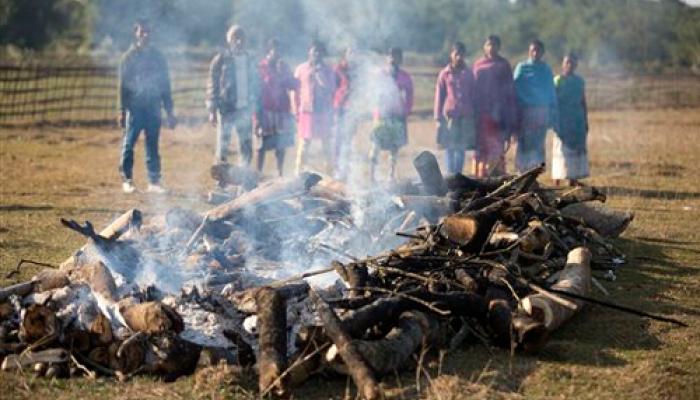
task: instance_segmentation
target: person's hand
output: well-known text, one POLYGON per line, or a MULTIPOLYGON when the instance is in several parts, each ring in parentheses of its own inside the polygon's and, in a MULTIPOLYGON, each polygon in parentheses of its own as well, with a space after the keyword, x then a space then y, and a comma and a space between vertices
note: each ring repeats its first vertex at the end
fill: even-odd
POLYGON ((126 116, 124 111, 123 111, 119 113, 117 117, 117 121, 118 127, 123 129, 125 126, 126 116))
POLYGON ((259 137, 262 136, 262 128, 260 124, 257 119, 258 118, 253 118, 252 125, 253 129, 253 133, 254 135, 259 137))
POLYGON ((209 115, 209 121, 212 126, 215 127, 217 126, 217 116, 215 112, 211 112, 209 115))
POLYGON ((166 119, 166 127, 170 129, 174 129, 175 128, 177 124, 177 120, 175 116, 172 114, 168 114, 167 118, 166 119))
POLYGON ((436 127, 438 130, 442 129, 444 124, 444 120, 441 118, 436 120, 436 127))

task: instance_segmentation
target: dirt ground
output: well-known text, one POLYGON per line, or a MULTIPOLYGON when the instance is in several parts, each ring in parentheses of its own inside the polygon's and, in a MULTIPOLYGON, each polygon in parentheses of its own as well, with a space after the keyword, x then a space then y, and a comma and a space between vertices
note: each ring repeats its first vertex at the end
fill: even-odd
MULTIPOLYGON (((592 112, 589 146, 592 177, 585 182, 602 187, 609 195, 609 206, 636 212, 636 219, 617 243, 628 254, 628 263, 620 269, 616 282, 605 282, 611 300, 686 321, 691 327, 680 328, 593 306, 586 309, 553 336, 541 354, 531 357, 473 343, 443 357, 428 357, 424 369, 408 371, 385 380, 393 398, 459 399, 464 398, 589 398, 686 399, 700 398, 700 232, 696 226, 700 216, 700 139, 700 109, 592 112)), ((91 221, 99 227, 127 208, 138 207, 148 215, 178 204, 205 210, 202 195, 214 185, 208 176, 215 138, 211 127, 199 126, 162 131, 163 182, 173 191, 169 196, 123 195, 117 168, 121 136, 117 129, 76 129, 40 127, 0 130, 0 286, 33 276, 39 267, 26 266, 18 276, 6 280, 5 275, 22 258, 58 264, 83 244, 83 239, 61 227, 59 217, 91 221)), ((29 375, 0 373, 0 398, 213 398, 255 398, 249 384, 234 372, 221 370, 167 384, 145 376, 123 383, 102 379, 44 380, 29 375)), ((435 149, 433 123, 427 119, 410 122, 410 145, 401 152, 399 177, 414 177, 411 160, 421 149, 435 149)), ((350 385, 342 377, 315 378, 296 391, 295 399, 343 398, 350 385)), ((366 176, 367 132, 364 128, 355 140, 359 155, 353 169, 359 177, 366 176)), ((142 141, 137 148, 134 177, 138 188, 145 189, 142 141)), ((287 152, 287 173, 291 173, 295 152, 287 152)), ((271 153, 267 160, 268 173, 272 173, 273 159, 271 153)))

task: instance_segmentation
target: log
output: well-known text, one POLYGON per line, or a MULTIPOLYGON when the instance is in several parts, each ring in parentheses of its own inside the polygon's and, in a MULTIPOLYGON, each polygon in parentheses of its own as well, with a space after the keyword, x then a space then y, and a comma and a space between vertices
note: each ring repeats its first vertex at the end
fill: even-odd
POLYGON ((60 348, 37 351, 26 351, 19 354, 9 354, 3 361, 0 370, 7 371, 18 369, 25 369, 37 363, 67 363, 69 358, 69 353, 65 350, 60 348))
POLYGON ((316 305, 316 309, 323 324, 327 336, 337 348, 338 353, 347 367, 347 369, 358 389, 360 396, 367 400, 374 400, 382 398, 383 393, 378 383, 373 370, 369 367, 359 351, 355 346, 351 338, 343 328, 340 321, 335 313, 323 299, 315 292, 311 292, 314 301, 316 305))
MULTIPOLYGON (((436 318, 428 313, 413 310, 405 312, 400 316, 398 325, 394 328, 382 339, 373 341, 354 340, 353 344, 372 369, 379 375, 383 375, 405 367, 410 358, 422 345, 432 342, 438 330, 439 324, 436 318)), ((332 364, 336 371, 347 374, 346 367, 339 363, 339 354, 337 345, 332 345, 326 353, 326 361, 332 364)))
POLYGON ((230 201, 214 208, 208 211, 205 218, 207 221, 214 222, 230 219, 234 217, 245 209, 266 202, 283 199, 295 196, 308 190, 318 183, 322 179, 319 175, 311 173, 303 173, 299 177, 291 179, 279 179, 270 181, 265 184, 230 201))
POLYGON ((33 343, 41 339, 45 339, 51 337, 58 337, 59 333, 59 321, 52 310, 45 306, 37 304, 31 304, 26 310, 22 319, 20 326, 19 336, 22 341, 26 343, 33 343))
MULTIPOLYGON (((343 279, 350 288, 362 287, 367 286, 366 284, 369 276, 366 264, 360 263, 355 263, 343 264, 334 260, 331 264, 335 269, 336 273, 343 279)), ((348 296, 351 297, 359 297, 365 293, 360 290, 350 289, 348 296)))
MULTIPOLYGON (((560 274, 558 281, 551 287, 559 291, 585 296, 590 292, 591 278, 590 262, 592 257, 590 251, 584 247, 577 247, 569 252, 566 265, 560 274)), ((564 306, 541 294, 526 296, 522 301, 522 306, 525 311, 534 318, 542 322, 549 332, 555 330, 572 317, 584 304, 583 300, 570 299, 577 305, 576 310, 564 306)))
POLYGON ((279 377, 287 369, 287 321, 286 316, 287 312, 285 300, 274 288, 262 287, 256 291, 255 299, 258 311, 257 318, 257 324, 259 335, 259 353, 257 357, 257 368, 259 376, 259 393, 269 392, 272 385, 272 393, 278 396, 284 396, 288 393, 287 379, 279 377))
POLYGON ((119 310, 123 317, 128 327, 135 332, 143 332, 149 334, 163 334, 169 332, 181 332, 184 328, 183 320, 174 309, 159 302, 152 301, 138 304, 119 305, 119 310))
POLYGON ((93 292, 100 295, 105 299, 112 302, 117 301, 117 288, 112 275, 108 268, 100 260, 89 260, 82 267, 75 270, 71 273, 70 278, 72 282, 83 282, 88 284, 93 292))
POLYGON ((106 227, 98 233, 99 235, 108 240, 116 240, 129 230, 133 228, 140 229, 142 222, 142 214, 140 210, 136 209, 132 209, 125 212, 106 227))
POLYGON ((444 179, 435 155, 429 151, 423 151, 413 160, 413 164, 419 175, 426 192, 428 195, 441 196, 445 196, 447 193, 447 185, 444 179))
POLYGON ((377 300, 370 304, 347 313, 341 318, 341 327, 350 337, 363 337, 367 330, 382 322, 392 323, 405 311, 409 309, 413 305, 410 300, 402 297, 385 297, 377 300))
POLYGON ((618 237, 621 233, 625 231, 634 218, 634 213, 630 212, 616 210, 600 205, 579 203, 568 205, 560 210, 563 216, 577 220, 592 228, 604 237, 613 238, 618 237))
POLYGON ((578 186, 574 188, 554 193, 546 193, 545 198, 549 197, 551 204, 560 209, 572 204, 594 201, 599 201, 604 203, 607 199, 605 194, 601 192, 596 188, 592 186, 578 186), (554 199, 551 199, 552 194, 555 196, 554 199))
POLYGON ((54 269, 44 269, 32 278, 37 284, 33 290, 37 292, 41 292, 59 288, 66 286, 70 283, 67 273, 63 271, 58 270, 54 269))
POLYGON ((29 281, 23 282, 9 286, 0 289, 0 302, 3 302, 9 298, 10 296, 15 295, 19 297, 23 297, 33 292, 35 287, 37 283, 34 279, 29 281))
POLYGON ((540 253, 550 241, 551 237, 550 233, 541 221, 537 220, 533 220, 529 222, 524 235, 520 239, 519 248, 525 252, 530 253, 540 253))

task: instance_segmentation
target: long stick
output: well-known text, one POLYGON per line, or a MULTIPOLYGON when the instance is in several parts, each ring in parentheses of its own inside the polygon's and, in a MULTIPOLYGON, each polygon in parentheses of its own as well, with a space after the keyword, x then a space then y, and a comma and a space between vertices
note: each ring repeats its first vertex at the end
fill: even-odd
POLYGON ((679 320, 667 317, 651 314, 641 310, 636 309, 626 306, 610 302, 600 300, 576 294, 550 288, 549 287, 548 291, 558 294, 598 305, 624 312, 643 317, 647 317, 651 319, 674 324, 685 327, 689 327, 689 325, 679 320))

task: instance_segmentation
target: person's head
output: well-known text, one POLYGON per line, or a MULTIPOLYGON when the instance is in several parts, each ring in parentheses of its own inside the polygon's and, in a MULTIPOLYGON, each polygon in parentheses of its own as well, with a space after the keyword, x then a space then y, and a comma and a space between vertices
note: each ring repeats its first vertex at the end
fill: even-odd
POLYGON ((149 44, 150 36, 151 32, 150 25, 146 20, 141 19, 136 21, 133 28, 135 43, 136 47, 142 48, 149 44))
POLYGON ((573 53, 567 53, 564 57, 562 61, 562 75, 569 75, 574 73, 577 67, 578 63, 578 56, 573 53))
POLYGON ((326 50, 325 46, 322 42, 317 40, 313 40, 310 45, 308 53, 309 57, 309 61, 315 64, 322 62, 326 54, 326 50))
POLYGON ((395 68, 397 68, 402 64, 403 60, 403 52, 401 48, 399 47, 390 47, 388 53, 388 61, 389 65, 395 68))
POLYGON ((496 57, 499 53, 501 46, 501 40, 499 36, 495 35, 489 35, 486 40, 483 47, 484 55, 488 58, 492 58, 496 57))
POLYGON ((452 49, 450 55, 450 59, 452 67, 460 67, 464 65, 464 59, 466 55, 466 48, 464 43, 457 41, 452 45, 452 49))
POLYGON ((537 39, 530 41, 528 54, 530 59, 534 61, 540 61, 545 52, 545 48, 543 42, 537 39))
POLYGON ((266 48, 267 50, 267 54, 266 56, 268 60, 273 62, 279 60, 280 56, 279 49, 279 42, 276 38, 272 38, 268 40, 266 48))
POLYGON ((244 29, 238 25, 232 25, 227 32, 226 37, 227 42, 230 48, 237 49, 242 49, 245 47, 246 35, 244 29))

